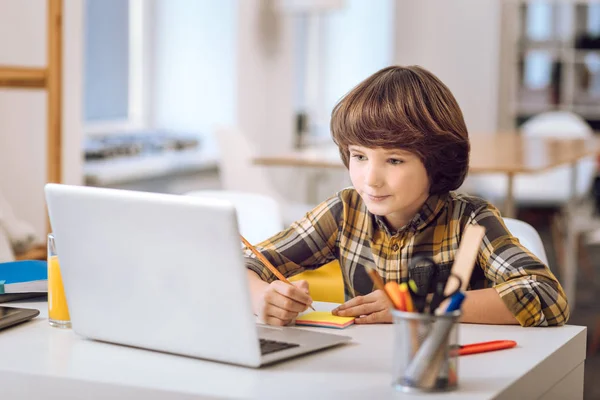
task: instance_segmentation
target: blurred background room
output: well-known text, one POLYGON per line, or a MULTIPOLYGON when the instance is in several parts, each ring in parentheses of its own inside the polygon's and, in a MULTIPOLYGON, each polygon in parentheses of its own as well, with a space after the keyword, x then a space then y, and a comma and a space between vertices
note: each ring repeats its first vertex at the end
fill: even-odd
POLYGON ((50 57, 47 17, 49 0, 0 0, 0 260, 45 258, 43 242, 48 228, 43 188, 46 181, 177 194, 259 193, 275 200, 282 216, 272 229, 258 232, 255 240, 301 217, 308 209, 350 183, 329 134, 329 115, 339 98, 366 77, 389 64, 420 65, 436 74, 453 92, 462 108, 473 144, 472 169, 461 191, 491 200, 505 215, 531 224, 541 236, 550 267, 565 287, 573 308, 569 323, 588 326, 585 398, 600 398, 600 382, 591 380, 600 373, 600 191, 595 136, 600 130, 600 1, 568 0, 418 0, 62 0, 62 44, 59 53, 60 87, 50 96, 34 76, 50 57))

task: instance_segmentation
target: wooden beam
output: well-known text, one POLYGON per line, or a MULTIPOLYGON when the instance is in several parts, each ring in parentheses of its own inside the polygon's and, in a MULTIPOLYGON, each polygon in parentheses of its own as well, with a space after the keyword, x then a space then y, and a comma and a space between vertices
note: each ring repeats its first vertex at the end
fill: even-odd
MULTIPOLYGON (((47 26, 48 30, 47 45, 48 50, 47 81, 47 145, 47 182, 54 183, 62 183, 62 71, 63 23, 62 18, 63 0, 49 0, 48 5, 47 26)), ((51 227, 48 219, 47 226, 47 231, 51 232, 51 227)))
POLYGON ((34 68, 20 67, 0 66, 0 87, 19 88, 45 88, 47 79, 47 73, 46 68, 34 68))
POLYGON ((62 179, 62 126, 61 122, 62 106, 62 6, 62 0, 49 0, 48 7, 48 50, 47 109, 48 114, 47 123, 47 182, 60 183, 62 179))

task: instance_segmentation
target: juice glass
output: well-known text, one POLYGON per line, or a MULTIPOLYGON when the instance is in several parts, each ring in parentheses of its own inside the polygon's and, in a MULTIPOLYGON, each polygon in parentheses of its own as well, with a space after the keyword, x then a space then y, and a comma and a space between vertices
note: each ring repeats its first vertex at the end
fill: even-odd
POLYGON ((48 236, 48 289, 48 319, 51 326, 62 328, 71 328, 70 318, 60 270, 60 265, 57 252, 56 253, 55 238, 51 232, 48 236))

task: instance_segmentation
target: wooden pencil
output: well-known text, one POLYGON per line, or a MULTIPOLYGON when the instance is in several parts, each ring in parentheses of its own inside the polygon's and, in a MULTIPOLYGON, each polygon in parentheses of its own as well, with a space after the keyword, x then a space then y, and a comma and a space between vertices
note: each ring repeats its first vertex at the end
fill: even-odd
MULTIPOLYGON (((289 281, 270 263, 266 257, 265 257, 251 244, 241 235, 240 236, 243 243, 262 263, 281 281, 288 284, 292 285, 290 281, 289 281)), ((314 311, 316 311, 312 305, 308 306, 314 311)))
POLYGON ((394 301, 392 299, 388 293, 385 288, 385 284, 381 277, 375 269, 366 266, 364 267, 372 281, 373 281, 375 288, 383 291, 391 305, 395 307, 394 301))
POLYGON ((385 285, 381 277, 377 272, 375 269, 365 266, 365 269, 373 282, 376 289, 385 291, 384 285, 385 287, 385 285))

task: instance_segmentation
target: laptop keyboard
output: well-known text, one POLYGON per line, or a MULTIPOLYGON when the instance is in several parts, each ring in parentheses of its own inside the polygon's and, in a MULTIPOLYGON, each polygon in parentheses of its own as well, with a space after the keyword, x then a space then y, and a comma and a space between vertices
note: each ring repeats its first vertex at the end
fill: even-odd
POLYGON ((277 341, 264 339, 259 339, 260 341, 261 354, 264 355, 283 350, 300 346, 297 344, 277 341))

